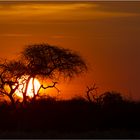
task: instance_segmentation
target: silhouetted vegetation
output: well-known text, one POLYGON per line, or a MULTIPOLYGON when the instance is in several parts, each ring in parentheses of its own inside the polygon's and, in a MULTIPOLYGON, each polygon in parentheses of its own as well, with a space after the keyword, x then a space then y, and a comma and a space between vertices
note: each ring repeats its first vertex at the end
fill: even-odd
POLYGON ((19 60, 13 61, 7 61, 7 60, 0 62, 0 96, 6 96, 10 99, 11 103, 5 102, 0 102, 0 138, 140 138, 139 133, 130 133, 128 132, 140 131, 140 102, 129 101, 123 97, 120 93, 114 92, 106 92, 102 94, 98 95, 97 92, 97 88, 95 84, 91 87, 87 86, 86 97, 78 97, 68 100, 58 100, 57 98, 53 98, 49 96, 45 97, 41 96, 41 99, 39 96, 40 89, 55 88, 59 91, 56 86, 58 81, 61 76, 65 78, 71 78, 87 70, 86 64, 82 58, 77 54, 69 50, 63 48, 59 48, 55 46, 51 46, 47 44, 36 44, 27 46, 23 51, 19 60), (49 77, 52 81, 53 85, 44 86, 43 81, 35 95, 35 88, 34 81, 32 89, 34 96, 31 98, 27 97, 27 89, 29 82, 31 78, 35 79, 36 78, 40 78, 45 80, 49 77), (21 92, 23 96, 23 102, 20 102, 14 98, 17 88, 21 92), (121 132, 121 136, 117 134, 121 132), (21 89, 18 88, 22 85, 21 89), (104 133, 107 131, 109 134, 104 133))
MULTIPOLYGON (((17 90, 20 85, 19 80, 24 74, 26 70, 26 68, 24 64, 20 61, 9 61, 5 60, 0 63, 0 94, 2 95, 6 95, 10 100, 12 104, 12 106, 15 106, 14 94, 16 90, 17 90)), ((22 83, 22 82, 26 79, 22 79, 21 85, 22 83)))
POLYGON ((0 107, 0 133, 6 131, 7 135, 2 136, 8 138, 8 137, 37 138, 76 138, 74 137, 81 138, 134 138, 138 137, 139 139, 140 135, 136 134, 129 135, 129 131, 140 131, 140 102, 135 102, 124 99, 119 93, 111 92, 107 92, 99 96, 103 99, 98 102, 90 102, 85 98, 80 97, 74 98, 70 100, 58 100, 55 98, 50 97, 46 98, 42 98, 38 100, 33 100, 25 106, 16 105, 16 109, 11 107, 11 105, 1 104, 0 107), (114 130, 120 131, 122 134, 120 136, 115 133, 114 130), (111 133, 103 136, 101 132, 105 132, 107 131, 111 133), (8 135, 11 132, 18 132, 12 135, 14 136, 8 135), (125 135, 121 131, 125 129, 125 135), (26 134, 18 134, 23 131, 26 134), (52 132, 54 135, 47 134, 52 132), (99 132, 101 133, 99 136, 99 132), (87 134, 90 133, 90 135, 87 134))
POLYGON ((67 78, 71 78, 87 70, 87 67, 85 62, 77 53, 73 52, 70 50, 47 44, 36 44, 34 45, 29 45, 21 52, 19 60, 10 60, 12 61, 5 60, 1 62, 0 63, 0 95, 4 95, 8 96, 11 101, 12 105, 15 106, 15 102, 14 97, 16 90, 18 90, 20 85, 22 88, 20 88, 20 93, 22 93, 23 97, 23 104, 27 104, 26 103, 28 99, 27 95, 28 87, 30 80, 33 79, 33 88, 32 90, 33 94, 33 98, 29 100, 35 100, 38 95, 39 97, 39 93, 41 88, 45 89, 50 88, 56 88, 58 92, 60 91, 56 87, 56 85, 61 76, 62 77, 67 78), (53 84, 45 87, 43 81, 41 84, 37 92, 37 94, 35 94, 35 87, 34 82, 35 78, 41 78, 42 80, 51 79, 53 84))

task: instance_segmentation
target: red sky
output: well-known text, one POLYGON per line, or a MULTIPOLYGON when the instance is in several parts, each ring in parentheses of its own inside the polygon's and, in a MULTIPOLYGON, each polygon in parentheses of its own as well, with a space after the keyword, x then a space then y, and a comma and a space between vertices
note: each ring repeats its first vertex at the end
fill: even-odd
POLYGON ((1 58, 16 58, 25 45, 36 43, 47 43, 71 49, 80 53, 87 62, 89 69, 88 73, 81 76, 70 81, 61 81, 59 86, 63 97, 68 98, 77 95, 84 95, 87 85, 92 85, 92 83, 96 83, 99 88, 99 92, 110 91, 117 91, 130 96, 134 99, 140 99, 140 90, 139 86, 140 80, 140 41, 139 39, 140 35, 140 2, 0 2, 0 41, 1 45, 0 50, 0 54, 1 58))

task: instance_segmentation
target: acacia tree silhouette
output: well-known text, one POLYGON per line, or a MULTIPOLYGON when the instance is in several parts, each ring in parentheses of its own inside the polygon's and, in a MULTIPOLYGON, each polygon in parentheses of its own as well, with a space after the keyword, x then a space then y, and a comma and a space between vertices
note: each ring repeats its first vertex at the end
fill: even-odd
POLYGON ((67 49, 61 48, 47 44, 35 44, 33 45, 29 45, 21 52, 21 56, 19 60, 17 61, 5 61, 0 63, 0 94, 5 95, 7 95, 10 99, 12 104, 15 105, 15 102, 13 96, 15 92, 19 87, 19 86, 24 84, 25 88, 22 89, 23 99, 23 103, 27 101, 27 93, 28 85, 32 77, 33 79, 33 91, 34 96, 33 100, 38 95, 41 88, 45 89, 54 87, 59 91, 56 87, 57 81, 53 82, 53 85, 52 85, 45 87, 42 82, 36 96, 35 93, 34 80, 36 77, 47 78, 54 80, 58 80, 61 76, 65 78, 72 78, 77 75, 87 70, 87 67, 85 62, 78 54, 67 49), (6 90, 5 88, 7 85, 9 89, 10 87, 10 91, 6 90), (26 76, 26 78, 22 77, 26 76))
MULTIPOLYGON (((26 75, 28 75, 29 76, 26 82, 26 86, 29 82, 31 78, 33 78, 33 82, 37 76, 54 80, 58 79, 62 76, 66 78, 71 78, 87 70, 87 66, 85 62, 77 53, 73 52, 70 50, 47 44, 36 44, 32 45, 28 45, 21 53, 21 59, 23 62, 26 68, 26 75)), ((42 83, 38 91, 38 94, 41 88, 45 88, 44 89, 51 87, 55 87, 56 82, 54 82, 53 86, 45 87, 42 83)), ((28 87, 27 85, 23 94, 23 101, 25 101, 26 103, 27 87, 28 87)), ((36 97, 34 88, 33 87, 34 98, 36 97)))
POLYGON ((15 106, 14 96, 13 98, 13 96, 15 92, 22 83, 22 80, 19 84, 19 79, 23 76, 26 70, 26 68, 24 64, 20 61, 9 61, 5 60, 0 63, 0 94, 2 95, 6 95, 10 99, 13 106, 15 106), (8 89, 9 87, 9 91, 8 89))

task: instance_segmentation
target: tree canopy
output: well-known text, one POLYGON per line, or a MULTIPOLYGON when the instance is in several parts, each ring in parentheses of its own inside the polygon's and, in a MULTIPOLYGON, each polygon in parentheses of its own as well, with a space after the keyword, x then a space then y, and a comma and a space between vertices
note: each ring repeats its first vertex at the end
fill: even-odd
POLYGON ((79 74, 87 69, 86 63, 85 62, 79 55, 75 53, 70 50, 62 48, 56 46, 52 46, 47 44, 36 44, 34 45, 30 45, 25 48, 22 53, 21 58, 25 60, 25 64, 28 69, 27 74, 30 75, 35 75, 46 76, 50 78, 54 78, 58 76, 59 75, 57 74, 62 75, 68 78, 68 77, 72 77, 75 75, 79 74))
MULTIPOLYGON (((18 89, 19 85, 25 83, 26 81, 26 86, 24 90, 22 91, 23 97, 23 101, 26 101, 27 91, 28 85, 31 78, 33 78, 33 82, 36 77, 47 78, 54 80, 58 80, 60 77, 71 78, 87 70, 87 66, 85 62, 80 55, 68 49, 66 49, 59 47, 47 44, 32 44, 34 45, 29 45, 24 48, 20 55, 20 59, 13 61, 14 60, 9 61, 5 61, 0 63, 0 93, 3 94, 8 95, 8 96, 14 104, 13 98, 14 92, 15 94, 16 89, 18 89), (3 87, 7 84, 10 88, 10 93, 7 93, 3 87), (23 82, 19 82, 19 78, 23 80, 23 82), (23 76, 27 76, 24 79, 23 76)), ((45 88, 42 82, 38 91, 39 94, 39 90, 42 88, 46 89, 47 88, 53 87, 57 88, 54 86, 58 83, 56 81, 52 83, 54 84, 45 88)), ((33 88, 34 98, 35 96, 34 85, 33 84, 33 88)))

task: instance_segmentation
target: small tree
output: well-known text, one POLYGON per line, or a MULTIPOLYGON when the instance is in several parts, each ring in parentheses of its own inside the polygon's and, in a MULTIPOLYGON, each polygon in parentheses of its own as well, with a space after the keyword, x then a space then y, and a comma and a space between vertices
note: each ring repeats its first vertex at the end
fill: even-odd
POLYGON ((2 95, 6 95, 10 99, 13 106, 15 106, 15 103, 13 95, 20 85, 19 80, 20 79, 23 74, 24 76, 25 70, 26 72, 25 68, 26 69, 24 65, 21 61, 9 61, 5 60, 0 63, 0 94, 2 95))
MULTIPOLYGON (((29 76, 26 83, 28 84, 31 78, 35 79, 35 77, 40 76, 38 77, 48 78, 54 80, 58 79, 62 76, 66 78, 71 78, 87 70, 87 67, 83 59, 77 54, 68 49, 60 48, 56 46, 52 46, 47 44, 33 44, 35 45, 30 45, 26 47, 23 51, 21 55, 22 60, 24 60, 24 63, 27 69, 25 73, 29 76)), ((26 100, 27 89, 27 85, 25 91, 23 95, 23 99, 26 100)), ((46 88, 48 87, 44 87, 43 84, 40 86, 40 90, 42 88, 46 88)), ((35 97, 34 87, 33 89, 34 97, 35 97)))
POLYGON ((97 92, 98 86, 97 88, 96 84, 93 84, 91 87, 87 86, 86 94, 86 98, 87 98, 89 102, 94 103, 98 103, 99 99, 98 95, 97 97, 97 92))

